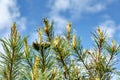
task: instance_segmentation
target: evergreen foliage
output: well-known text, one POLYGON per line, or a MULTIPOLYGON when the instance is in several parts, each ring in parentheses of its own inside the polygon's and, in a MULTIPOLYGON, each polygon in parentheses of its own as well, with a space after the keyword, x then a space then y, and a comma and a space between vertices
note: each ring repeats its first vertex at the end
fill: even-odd
POLYGON ((54 32, 53 22, 50 23, 46 17, 43 21, 44 25, 44 27, 40 27, 37 31, 38 35, 38 37, 37 41, 34 41, 33 44, 28 45, 28 40, 29 38, 25 36, 26 37, 21 38, 19 33, 17 30, 16 25, 14 22, 11 28, 11 32, 8 38, 2 38, 0 39, 3 51, 0 52, 0 79, 3 80, 111 80, 113 76, 112 75, 114 74, 119 76, 120 72, 115 67, 117 63, 116 63, 118 55, 120 51, 120 45, 116 44, 116 43, 113 39, 110 44, 110 40, 104 32, 98 27, 96 31, 92 33, 92 36, 94 44, 92 48, 89 50, 82 47, 80 38, 77 38, 75 34, 72 33, 72 24, 70 23, 69 22, 66 28, 66 33, 63 35, 55 35, 54 32))

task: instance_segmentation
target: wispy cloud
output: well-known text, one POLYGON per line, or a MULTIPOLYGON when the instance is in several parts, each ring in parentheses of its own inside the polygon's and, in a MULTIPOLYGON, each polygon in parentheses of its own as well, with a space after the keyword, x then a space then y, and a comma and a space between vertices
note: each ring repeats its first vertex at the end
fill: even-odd
POLYGON ((65 28, 67 24, 68 20, 63 17, 58 15, 55 15, 50 18, 53 19, 55 24, 54 23, 55 27, 55 34, 62 34, 62 33, 65 28))
POLYGON ((9 33, 10 29, 12 23, 15 22, 17 23, 18 28, 20 31, 25 30, 26 26, 25 28, 26 22, 26 18, 21 16, 21 14, 19 10, 19 7, 17 5, 17 1, 15 0, 0 0, 0 32, 3 32, 1 33, 0 34, 0 36, 3 37, 4 35, 4 37, 9 33))
POLYGON ((115 24, 117 23, 113 20, 109 19, 105 21, 100 23, 99 25, 104 32, 106 32, 107 35, 112 38, 113 37, 115 36, 115 33, 120 34, 116 32, 118 31, 116 30, 119 30, 120 26, 120 24, 115 24))
POLYGON ((106 9, 107 4, 111 3, 112 1, 113 3, 113 0, 99 1, 96 2, 95 0, 49 0, 49 6, 51 10, 49 13, 49 17, 50 19, 54 19, 55 23, 56 22, 57 32, 60 32, 61 33, 64 28, 67 24, 67 23, 70 19, 71 21, 81 17, 83 13, 97 13, 105 9, 106 9), (67 18, 65 14, 69 14, 68 15, 67 18))
MULTIPOLYGON (((21 14, 19 10, 19 7, 17 5, 17 1, 15 0, 0 0, 0 38, 4 37, 8 37, 8 35, 10 32, 10 28, 13 22, 16 22, 17 26, 17 28, 20 30, 18 31, 22 31, 25 30, 26 26, 26 18, 21 16, 21 14)), ((0 42, 0 44, 0 51, 3 52, 5 51, 1 48, 2 46, 0 42)))

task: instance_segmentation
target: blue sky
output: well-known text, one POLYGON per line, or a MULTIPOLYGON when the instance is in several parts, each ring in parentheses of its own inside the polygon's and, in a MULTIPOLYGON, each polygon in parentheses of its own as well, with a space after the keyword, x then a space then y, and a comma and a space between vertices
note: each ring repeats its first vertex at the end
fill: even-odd
POLYGON ((74 33, 81 37, 82 43, 84 46, 84 47, 88 48, 92 46, 91 39, 91 32, 94 31, 97 26, 99 26, 104 30, 106 30, 108 35, 112 38, 113 38, 118 42, 116 43, 120 43, 119 39, 120 37, 120 22, 119 24, 120 16, 119 17, 120 11, 119 9, 120 5, 120 0, 77 0, 0 0, 0 37, 3 37, 8 35, 10 31, 10 29, 12 22, 16 22, 17 24, 18 29, 21 33, 21 35, 30 35, 30 41, 32 41, 37 38, 36 31, 37 28, 43 26, 42 19, 45 17, 47 17, 50 21, 54 19, 55 25, 56 34, 61 34, 63 30, 64 31, 66 26, 68 22, 72 22, 72 28, 74 29, 74 33))
POLYGON ((37 38, 36 31, 37 28, 43 26, 42 19, 45 17, 47 17, 50 21, 54 19, 55 25, 56 34, 61 34, 62 31, 64 31, 66 26, 68 22, 72 22, 72 28, 74 29, 74 33, 81 37, 82 43, 84 46, 84 47, 88 48, 92 46, 91 39, 91 32, 94 31, 97 26, 99 26, 104 30, 106 30, 109 36, 117 41, 117 43, 120 43, 119 38, 120 40, 120 25, 119 20, 120 22, 120 15, 119 17, 120 11, 119 9, 120 5, 120 0, 77 0, 0 0, 0 37, 4 37, 8 35, 10 31, 10 29, 12 22, 16 22, 17 24, 18 29, 21 33, 21 35, 30 35, 30 41, 32 41, 37 38))
POLYGON ((39 27, 43 26, 42 20, 45 16, 46 17, 51 21, 52 20, 54 20, 55 24, 55 28, 56 34, 61 34, 62 31, 64 31, 66 26, 68 22, 72 22, 72 28, 74 29, 74 33, 81 37, 82 43, 83 44, 85 48, 90 48, 92 45, 91 32, 95 30, 97 26, 100 26, 104 31, 105 29, 109 37, 116 40, 116 42, 120 44, 120 4, 120 0, 0 0, 0 37, 6 37, 10 33, 10 29, 12 22, 16 22, 18 30, 20 31, 22 36, 26 35, 30 35, 30 37, 29 39, 31 42, 37 39, 36 29, 39 27))

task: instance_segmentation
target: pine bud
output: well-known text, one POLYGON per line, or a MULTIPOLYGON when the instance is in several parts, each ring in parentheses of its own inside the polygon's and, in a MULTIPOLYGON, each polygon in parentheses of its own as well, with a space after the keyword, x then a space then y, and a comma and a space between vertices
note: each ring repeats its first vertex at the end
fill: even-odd
POLYGON ((33 42, 32 46, 33 46, 35 50, 39 51, 40 48, 39 47, 40 44, 33 42))
POLYGON ((37 56, 35 62, 37 66, 40 60, 39 57, 38 58, 37 56))
POLYGON ((78 67, 75 68, 75 73, 78 74, 78 67))
POLYGON ((99 26, 97 29, 98 33, 102 32, 101 31, 99 26))
POLYGON ((44 30, 46 34, 49 34, 49 23, 47 18, 45 18, 44 21, 45 26, 44 30))
POLYGON ((55 45, 53 46, 58 46, 58 40, 59 40, 58 36, 56 36, 53 43, 55 45))
POLYGON ((56 75, 56 68, 54 68, 52 72, 53 75, 56 75))
POLYGON ((70 36, 71 28, 71 23, 68 23, 67 28, 66 26, 67 30, 67 36, 68 42, 70 40, 70 36))
POLYGON ((44 30, 47 35, 49 32, 49 27, 44 27, 44 30))
POLYGON ((74 49, 76 46, 76 35, 73 35, 72 46, 74 49))
POLYGON ((43 42, 42 41, 42 33, 39 29, 38 33, 39 43, 43 42))
POLYGON ((36 80, 37 78, 37 70, 39 62, 40 61, 39 57, 36 57, 33 69, 33 80, 36 80))
POLYGON ((103 32, 100 32, 100 39, 103 39, 103 32))
POLYGON ((111 76, 110 78, 110 73, 107 77, 107 80, 110 80, 111 76))
POLYGON ((17 39, 16 41, 17 38, 17 34, 16 25, 14 22, 11 29, 11 33, 12 43, 13 46, 16 46, 17 39))
POLYGON ((11 37, 14 38, 16 37, 16 31, 17 33, 16 28, 16 24, 14 22, 11 29, 11 37))
POLYGON ((100 80, 100 78, 96 78, 95 80, 100 80))
POLYGON ((16 44, 16 40, 14 38, 12 41, 12 44, 15 48, 16 44))
POLYGON ((103 40, 103 33, 99 27, 98 28, 97 30, 100 37, 100 40, 103 40))
POLYGON ((28 53, 28 47, 27 38, 25 36, 24 41, 24 48, 25 54, 27 57, 28 53))
POLYGON ((34 71, 36 72, 38 65, 40 60, 39 57, 37 57, 35 58, 34 67, 34 71))
POLYGON ((88 52, 91 56, 93 54, 92 50, 89 50, 88 52))
POLYGON ((16 42, 17 41, 20 39, 20 33, 18 31, 17 36, 16 42))
POLYGON ((115 41, 113 39, 112 41, 112 51, 114 51, 115 45, 115 41))
POLYGON ((47 18, 46 17, 43 21, 46 27, 49 27, 49 23, 47 18))
POLYGON ((70 34, 71 28, 71 23, 68 23, 67 27, 67 31, 69 35, 70 34))

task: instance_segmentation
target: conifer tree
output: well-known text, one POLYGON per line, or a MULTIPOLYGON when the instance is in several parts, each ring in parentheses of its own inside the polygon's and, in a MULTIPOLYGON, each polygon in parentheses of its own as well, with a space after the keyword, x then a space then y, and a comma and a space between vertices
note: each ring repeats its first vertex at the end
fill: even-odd
POLYGON ((11 33, 9 37, 9 38, 0 39, 4 51, 0 53, 0 78, 3 80, 111 80, 113 74, 117 75, 116 73, 120 74, 120 73, 115 67, 117 59, 117 57, 120 51, 120 45, 118 45, 115 41, 115 40, 110 41, 110 40, 107 36, 107 34, 98 27, 92 34, 92 38, 94 43, 92 48, 91 49, 87 49, 82 46, 81 43, 81 39, 79 38, 73 33, 72 28, 72 24, 68 23, 66 27, 66 32, 63 33, 65 34, 59 35, 55 35, 54 32, 53 22, 50 23, 47 18, 44 18, 43 21, 44 27, 40 27, 37 31, 38 39, 31 44, 28 44, 29 38, 24 36, 23 41, 20 37, 20 35, 16 28, 16 26, 14 23, 11 29, 11 33))
POLYGON ((0 78, 3 80, 19 80, 21 72, 20 73, 21 68, 22 70, 21 65, 23 52, 22 49, 23 44, 21 38, 20 39, 20 34, 17 30, 16 28, 16 24, 14 22, 11 28, 11 33, 9 37, 2 39, 0 39, 0 40, 2 44, 3 50, 5 51, 1 52, 0 53, 0 78))

